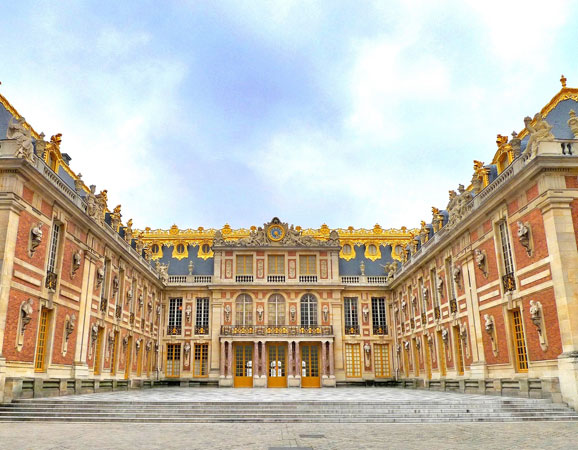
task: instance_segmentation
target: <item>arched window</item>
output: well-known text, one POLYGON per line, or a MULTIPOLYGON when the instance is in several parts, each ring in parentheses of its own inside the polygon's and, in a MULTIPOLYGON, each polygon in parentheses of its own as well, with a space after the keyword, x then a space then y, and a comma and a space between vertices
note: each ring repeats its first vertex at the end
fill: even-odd
POLYGON ((285 299, 279 294, 274 294, 269 297, 268 304, 268 325, 286 325, 285 318, 285 299))
POLYGON ((343 246, 343 254, 346 255, 350 255, 352 251, 352 249, 351 245, 347 244, 346 244, 344 245, 343 246))
POLYGON ((305 294, 301 299, 301 326, 317 326, 317 300, 315 296, 311 294, 305 294))
POLYGON ((373 256, 377 254, 377 248, 374 244, 370 244, 368 248, 368 254, 373 256))
POLYGON ((252 298, 247 294, 242 294, 237 297, 235 305, 236 305, 236 325, 253 325, 253 313, 253 305, 252 298))

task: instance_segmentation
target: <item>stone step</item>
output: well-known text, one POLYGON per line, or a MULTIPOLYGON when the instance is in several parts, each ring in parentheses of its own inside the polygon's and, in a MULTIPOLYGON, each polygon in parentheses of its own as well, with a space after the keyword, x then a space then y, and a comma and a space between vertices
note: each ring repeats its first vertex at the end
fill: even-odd
POLYGON ((295 417, 280 417, 276 418, 266 417, 247 417, 241 418, 237 416, 233 417, 196 418, 190 417, 186 418, 174 417, 147 418, 119 417, 112 418, 108 417, 96 417, 84 418, 61 416, 48 419, 43 416, 9 416, 0 418, 0 422, 13 422, 17 421, 46 422, 107 423, 105 422, 122 423, 205 423, 224 422, 231 423, 235 422, 242 423, 410 423, 483 422, 512 422, 535 421, 577 421, 576 416, 562 416, 526 417, 515 416, 494 418, 490 416, 450 418, 438 417, 433 418, 409 417, 341 417, 329 418, 325 417, 313 418, 299 416, 295 417))
POLYGON ((326 413, 338 413, 347 414, 371 412, 386 413, 419 413, 440 414, 457 412, 462 413, 476 412, 489 414, 501 412, 515 413, 514 412, 568 413, 568 408, 536 408, 530 407, 480 408, 474 406, 467 408, 390 408, 385 405, 378 408, 312 408, 304 409, 282 408, 252 408, 239 410, 228 408, 199 408, 165 407, 159 408, 145 407, 86 408, 79 405, 75 407, 48 408, 33 406, 23 408, 17 407, 0 407, 0 413, 8 414, 16 411, 29 412, 53 412, 59 414, 78 411, 85 412, 142 412, 153 411, 159 413, 174 413, 203 414, 209 412, 262 412, 272 413, 281 412, 294 412, 305 413, 309 412, 326 413))

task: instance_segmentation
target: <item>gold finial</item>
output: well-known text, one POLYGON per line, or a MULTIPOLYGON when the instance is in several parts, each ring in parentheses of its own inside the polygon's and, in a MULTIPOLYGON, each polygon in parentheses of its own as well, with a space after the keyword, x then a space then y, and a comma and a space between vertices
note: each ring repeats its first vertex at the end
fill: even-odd
POLYGON ((565 76, 563 75, 561 75, 560 82, 561 82, 562 88, 566 88, 566 84, 567 80, 565 76))
POLYGON ((496 143, 498 147, 498 148, 507 143, 508 141, 508 140, 507 136, 504 136, 500 134, 497 135, 496 143))

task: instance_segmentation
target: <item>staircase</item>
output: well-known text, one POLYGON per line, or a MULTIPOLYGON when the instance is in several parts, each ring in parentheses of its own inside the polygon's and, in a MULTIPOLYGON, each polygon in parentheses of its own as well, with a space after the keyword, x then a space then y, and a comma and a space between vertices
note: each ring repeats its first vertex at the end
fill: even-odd
POLYGON ((416 401, 296 401, 268 402, 180 402, 146 401, 68 400, 64 397, 56 399, 41 399, 19 400, 13 403, 0 405, 0 422, 28 421, 51 422, 105 422, 156 423, 248 422, 296 422, 425 423, 464 422, 572 421, 578 421, 578 414, 564 405, 554 404, 547 400, 486 397, 481 400, 469 400, 443 399, 416 401))

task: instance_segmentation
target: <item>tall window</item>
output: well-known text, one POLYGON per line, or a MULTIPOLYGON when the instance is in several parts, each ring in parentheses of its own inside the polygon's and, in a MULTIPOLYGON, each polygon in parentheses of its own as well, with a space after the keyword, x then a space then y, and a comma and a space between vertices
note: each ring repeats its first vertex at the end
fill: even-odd
POLYGON ((418 281, 418 295, 420 300, 422 311, 422 313, 426 313, 427 309, 427 301, 424 295, 424 283, 423 278, 420 277, 418 281))
POLYGON ((101 286, 101 300, 108 298, 108 290, 110 279, 110 271, 111 265, 110 260, 109 258, 105 258, 103 267, 104 273, 105 275, 104 280, 101 286))
POLYGON ((300 275, 316 275, 316 255, 300 255, 299 259, 300 265, 300 275))
POLYGON ((268 325, 285 325, 285 299, 279 294, 274 294, 269 297, 268 304, 268 325))
POLYGON ((61 227, 61 225, 55 223, 52 228, 51 242, 49 250, 49 255, 48 262, 47 271, 51 273, 56 273, 57 256, 61 227))
POLYGON ((346 368, 346 377, 361 377, 361 359, 360 344, 345 344, 346 368))
POLYGON ((373 335, 383 335, 387 334, 386 306, 385 298, 375 298, 375 296, 372 300, 372 313, 373 335))
POLYGON ((284 255, 268 255, 268 275, 285 275, 285 259, 284 255))
POLYGON ((449 300, 456 299, 456 295, 454 279, 453 274, 453 261, 451 256, 446 259, 445 263, 446 279, 448 287, 449 300))
POLYGON ((120 268, 119 271, 119 290, 117 306, 120 305, 121 307, 124 306, 125 292, 125 272, 124 268, 120 268))
POLYGON ((236 275, 253 275, 253 255, 236 255, 236 275))
POLYGON ((519 372, 528 372, 528 362, 526 346, 521 314, 519 309, 512 310, 512 331, 514 342, 514 350, 516 362, 516 370, 519 372))
POLYGON ((115 331, 114 334, 114 338, 111 350, 111 375, 115 375, 116 373, 116 363, 118 351, 119 339, 119 332, 115 331))
POLYGON ((142 341, 141 341, 136 349, 137 355, 137 376, 141 377, 142 373, 142 360, 143 348, 142 341))
POLYGON ((301 307, 301 326, 307 327, 308 326, 317 326, 317 300, 315 296, 311 294, 305 294, 301 299, 300 305, 301 307))
POLYGON ((196 298, 196 313, 195 330, 195 334, 208 334, 209 330, 209 298, 196 298))
POLYGON ((499 228, 501 247, 505 273, 506 275, 514 273, 514 268, 510 242, 509 237, 506 220, 499 221, 499 228))
POLYGON ((442 338, 442 332, 438 330, 437 334, 438 350, 438 362, 439 366, 440 376, 446 376, 447 371, 446 362, 446 355, 445 346, 444 342, 442 338))
POLYGON ((95 354, 94 359, 94 375, 99 375, 101 372, 102 350, 103 346, 103 341, 104 329, 99 326, 97 334, 95 354))
POLYGON ((46 368, 46 359, 48 342, 49 324, 50 312, 47 308, 42 308, 40 316, 40 321, 38 333, 36 353, 35 364, 35 372, 44 372, 46 368))
POLYGON ((181 344, 167 344, 166 374, 167 377, 176 377, 180 376, 180 370, 181 348, 181 344))
POLYGON ((374 356, 375 376, 378 377, 391 377, 389 354, 390 356, 389 348, 389 344, 374 344, 373 347, 374 356))
POLYGON ((417 341, 416 339, 412 339, 413 354, 414 370, 414 374, 417 378, 420 374, 420 366, 419 351, 417 347, 417 341))
POLYGON ((208 376, 208 343, 194 344, 194 359, 193 376, 198 377, 204 377, 208 376))
POLYGON ((237 297, 235 305, 236 305, 236 325, 253 325, 253 302, 251 297, 247 294, 242 294, 237 297))
POLYGON ((345 327, 345 333, 353 335, 354 334, 359 334, 358 313, 357 298, 348 298, 347 296, 344 300, 345 327))
POLYGON ((182 321, 182 298, 170 298, 169 301, 168 331, 168 334, 176 335, 181 333, 182 321))
POLYGON ((458 375, 464 375, 464 364, 462 344, 460 337, 460 331, 458 326, 454 327, 454 341, 456 349, 456 368, 458 375))
POLYGON ((438 283, 437 276, 437 272, 435 268, 433 268, 430 272, 431 285, 431 289, 434 307, 438 307, 438 309, 440 305, 439 300, 439 293, 437 287, 437 281, 438 283))

